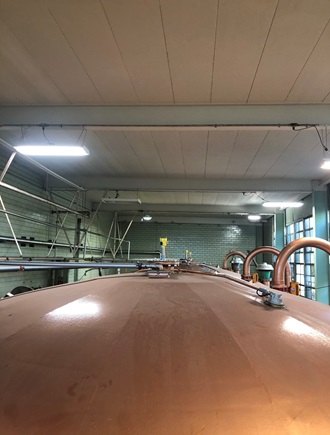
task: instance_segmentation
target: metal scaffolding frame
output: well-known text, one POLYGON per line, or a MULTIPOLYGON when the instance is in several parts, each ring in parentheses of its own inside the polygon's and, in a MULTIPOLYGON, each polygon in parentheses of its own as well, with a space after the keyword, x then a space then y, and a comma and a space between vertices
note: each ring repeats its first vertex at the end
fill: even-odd
POLYGON ((130 220, 124 233, 123 237, 120 236, 120 228, 118 220, 118 215, 116 211, 110 226, 106 242, 104 247, 103 256, 104 258, 109 241, 112 241, 112 247, 110 243, 109 248, 111 252, 113 259, 115 259, 119 249, 121 253, 121 257, 123 257, 122 246, 123 242, 128 243, 127 256, 129 260, 130 254, 130 241, 124 240, 133 222, 133 219, 130 220), (112 230, 113 232, 113 236, 111 236, 112 230), (117 236, 118 233, 118 238, 117 236))
MULTIPOLYGON (((86 256, 87 248, 92 253, 93 250, 102 251, 102 258, 104 258, 110 241, 109 249, 114 260, 120 250, 122 259, 123 257, 122 246, 123 242, 128 243, 127 256, 129 260, 130 252, 130 242, 125 239, 133 221, 132 219, 125 230, 121 238, 117 212, 114 216, 110 225, 108 236, 90 231, 91 226, 98 214, 103 201, 101 201, 92 215, 86 228, 81 228, 81 220, 78 216, 85 216, 87 212, 72 208, 74 204, 78 205, 81 193, 86 191, 82 187, 77 185, 55 173, 27 156, 20 155, 23 159, 36 166, 47 174, 56 178, 76 189, 68 207, 62 205, 55 202, 52 192, 46 192, 49 198, 44 198, 13 186, 3 181, 11 166, 14 159, 17 154, 15 149, 8 143, 0 138, 0 143, 10 150, 11 154, 0 176, 0 187, 2 187, 42 202, 54 207, 60 225, 54 224, 50 222, 44 222, 7 210, 1 194, 0 197, 0 213, 4 213, 20 257, 23 258, 23 253, 19 244, 28 242, 27 240, 17 238, 10 216, 29 220, 38 224, 45 225, 56 229, 56 233, 53 241, 39 241, 34 243, 50 246, 47 256, 48 258, 56 246, 68 247, 72 253, 72 257, 79 261, 80 253, 83 244, 83 260, 86 256), (90 233, 106 239, 104 249, 87 246, 87 235, 90 233), (64 225, 69 214, 77 215, 76 228, 66 228, 64 225), (68 245, 56 242, 61 232, 63 232, 67 241, 68 245), (71 241, 67 231, 73 231, 75 234, 74 241, 71 241), (60 213, 65 213, 64 219, 60 218, 60 213)), ((0 236, 0 240, 10 240, 9 238, 0 236)))

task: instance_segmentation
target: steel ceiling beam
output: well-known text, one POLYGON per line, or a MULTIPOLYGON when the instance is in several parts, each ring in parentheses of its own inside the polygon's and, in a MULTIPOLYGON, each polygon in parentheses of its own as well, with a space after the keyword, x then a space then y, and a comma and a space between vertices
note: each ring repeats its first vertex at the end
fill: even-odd
MULTIPOLYGON (((273 210, 265 208, 260 205, 208 205, 184 204, 148 203, 139 205, 120 205, 122 206, 108 204, 103 206, 100 212, 111 211, 116 211, 128 214, 136 210, 136 217, 140 211, 157 213, 158 211, 160 214, 170 216, 176 213, 181 214, 188 213, 186 214, 205 215, 216 215, 220 214, 227 215, 234 213, 237 214, 242 213, 246 214, 253 213, 262 213, 269 216, 273 214, 273 210)), ((98 203, 93 203, 94 209, 98 203)))
POLYGON ((302 125, 328 125, 330 117, 330 104, 239 104, 237 105, 136 105, 104 106, 4 106, 0 107, 1 126, 89 126, 93 127, 104 126, 134 126, 138 127, 167 126, 208 126, 212 127, 229 126, 291 126, 295 124, 302 125))
MULTIPOLYGON (((95 178, 82 175, 78 179, 73 173, 71 178, 73 182, 79 182, 83 185, 85 190, 100 190, 104 191, 105 187, 109 191, 130 191, 134 192, 141 191, 160 192, 164 191, 179 192, 257 192, 263 191, 276 192, 312 193, 313 189, 313 185, 311 181, 306 179, 285 179, 281 178, 275 179, 210 179, 208 180, 204 179, 160 178, 152 177, 148 178, 130 177, 99 177, 95 178)), ((49 187, 60 188, 66 189, 62 184, 58 183, 55 179, 49 181, 49 187)))

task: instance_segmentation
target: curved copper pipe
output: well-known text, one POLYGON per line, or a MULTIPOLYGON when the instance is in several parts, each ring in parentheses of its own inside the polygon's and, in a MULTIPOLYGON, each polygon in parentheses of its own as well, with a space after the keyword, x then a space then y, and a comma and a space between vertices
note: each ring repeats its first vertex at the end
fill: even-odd
POLYGON ((284 281, 284 268, 287 261, 292 254, 296 251, 301 248, 308 247, 313 247, 321 249, 326 252, 330 255, 330 243, 324 239, 308 237, 304 237, 293 241, 288 244, 281 252, 277 260, 275 265, 274 276, 274 283, 272 287, 278 289, 282 290, 286 288, 286 285, 284 281))
MULTIPOLYGON (((249 281, 251 280, 250 269, 250 265, 253 258, 257 255, 261 253, 270 253, 279 256, 281 251, 276 248, 269 246, 263 246, 265 247, 260 247, 253 250, 249 253, 244 262, 243 269, 242 279, 249 281)), ((290 265, 287 261, 286 266, 285 281, 287 286, 289 287, 290 286, 291 278, 291 272, 290 265)))
POLYGON ((244 261, 246 257, 246 254, 245 254, 240 251, 232 251, 228 253, 224 258, 222 267, 223 269, 227 269, 227 261, 229 257, 234 256, 236 255, 242 257, 244 261))

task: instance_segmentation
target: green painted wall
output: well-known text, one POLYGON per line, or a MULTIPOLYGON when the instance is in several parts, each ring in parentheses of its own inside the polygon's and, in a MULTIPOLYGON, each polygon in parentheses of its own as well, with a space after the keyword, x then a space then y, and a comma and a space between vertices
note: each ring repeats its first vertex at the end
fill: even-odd
POLYGON ((239 250, 246 253, 256 247, 256 242, 257 226, 251 225, 223 225, 201 224, 177 224, 173 223, 169 224, 161 223, 144 222, 142 223, 133 223, 129 232, 127 238, 131 243, 132 257, 136 257, 153 258, 160 249, 160 244, 159 240, 162 236, 168 239, 168 245, 166 249, 167 258, 183 258, 186 249, 192 252, 193 258, 197 261, 203 261, 214 265, 221 264, 225 255, 232 250, 239 250))
MULTIPOLYGON (((48 204, 31 198, 8 189, 1 187, 0 194, 7 211, 11 213, 9 218, 17 238, 27 238, 26 243, 19 243, 23 259, 46 260, 55 258, 69 259, 73 256, 68 242, 74 243, 77 216, 73 214, 53 213, 56 209, 48 204), (58 243, 68 245, 64 247, 57 247, 49 254, 50 242, 56 239, 58 243), (57 234, 62 221, 67 229, 66 233, 62 230, 57 234), (40 246, 31 239, 45 243, 40 246), (25 216, 23 219, 17 215, 25 216)), ((46 192, 44 187, 46 182, 45 175, 34 167, 21 163, 19 157, 16 156, 3 181, 22 190, 65 206, 69 207, 75 192, 64 191, 52 192, 52 197, 46 192)), ((98 270, 88 271, 84 269, 78 271, 76 278, 73 271, 59 271, 55 274, 51 271, 0 272, 0 297, 18 286, 24 286, 36 288, 49 286, 57 283, 62 274, 65 278, 64 282, 89 278, 98 276, 98 270)), ((101 256, 106 238, 112 218, 111 214, 107 213, 99 216, 90 225, 91 219, 82 218, 82 228, 89 228, 89 233, 86 240, 86 257, 101 256)), ((15 242, 3 240, 13 236, 5 214, 0 212, 0 260, 13 259, 22 258, 15 242)), ((72 208, 90 210, 92 206, 82 198, 75 198, 72 208)), ((5 149, 0 148, 0 173, 6 164, 10 155, 5 149)), ((83 250, 80 251, 80 259, 83 255, 83 250)))

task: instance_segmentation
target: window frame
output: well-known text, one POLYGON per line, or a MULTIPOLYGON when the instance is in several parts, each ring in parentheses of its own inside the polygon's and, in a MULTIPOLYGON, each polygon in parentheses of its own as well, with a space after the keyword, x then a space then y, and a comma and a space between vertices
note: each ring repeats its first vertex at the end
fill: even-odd
MULTIPOLYGON (((315 284, 315 249, 311 247, 305 247, 307 248, 302 248, 296 251, 290 256, 289 261, 291 270, 292 280, 298 282, 300 286, 300 296, 314 300, 316 299, 315 284)), ((286 244, 303 237, 314 237, 314 221, 313 216, 308 216, 308 217, 300 219, 286 226, 286 232, 285 236, 286 240, 286 244)))

